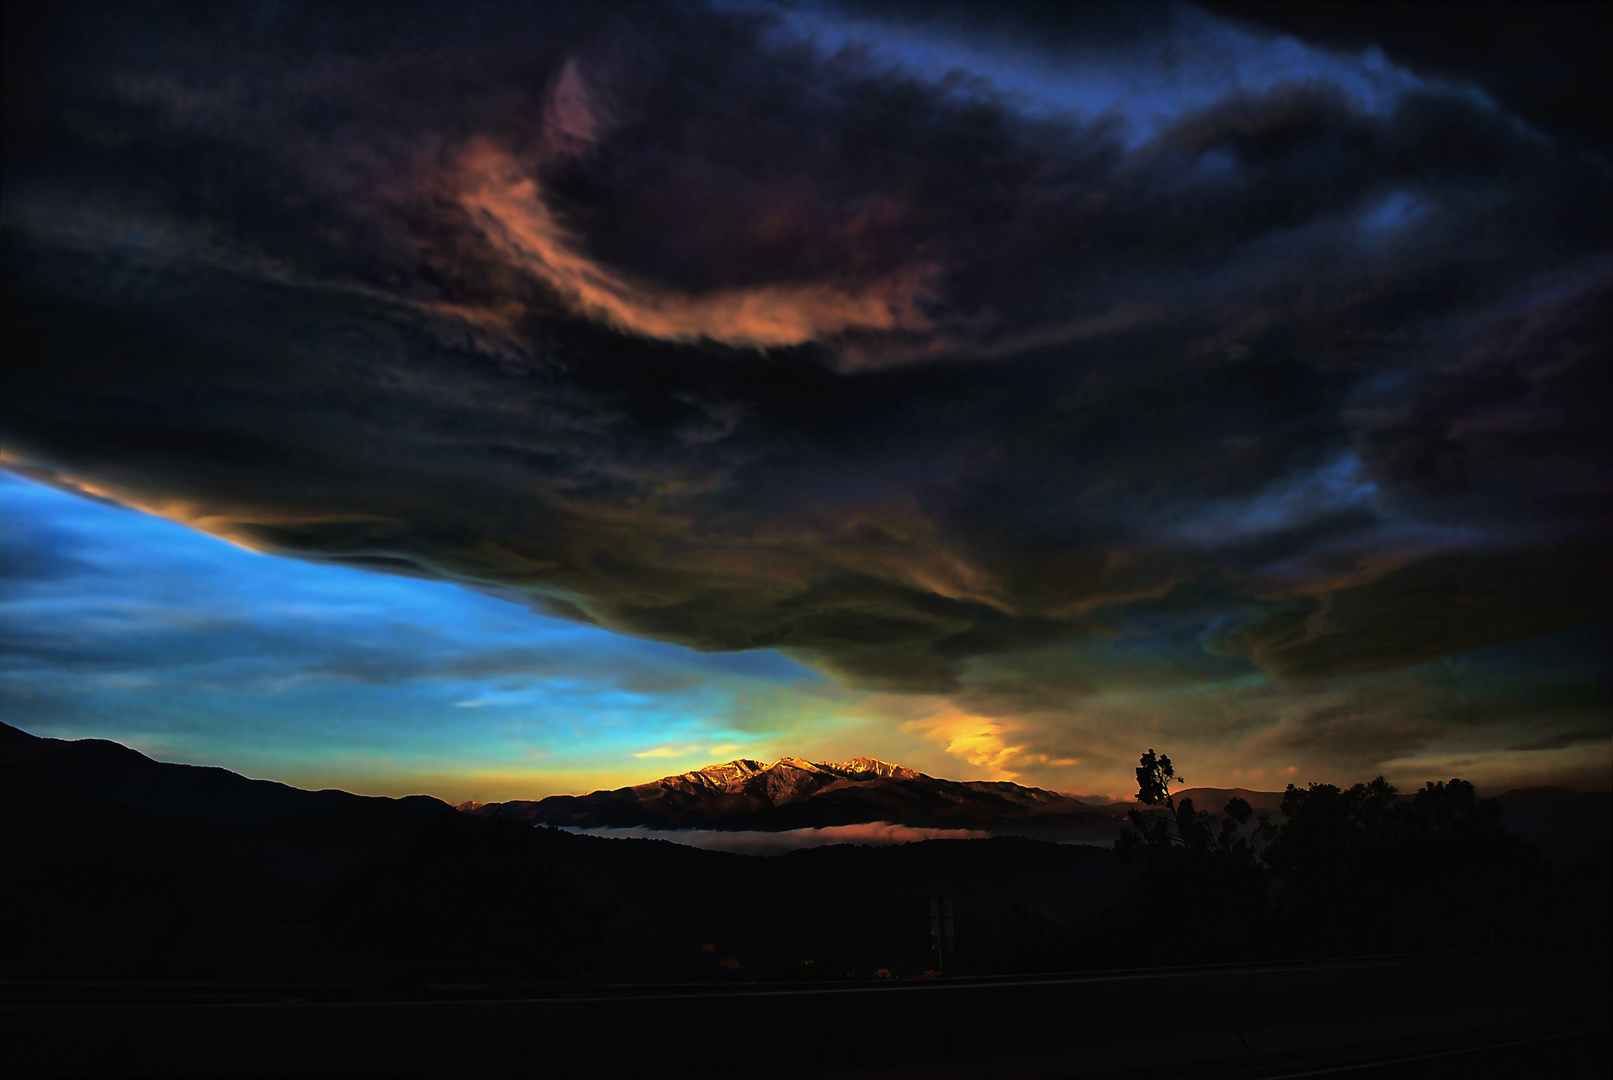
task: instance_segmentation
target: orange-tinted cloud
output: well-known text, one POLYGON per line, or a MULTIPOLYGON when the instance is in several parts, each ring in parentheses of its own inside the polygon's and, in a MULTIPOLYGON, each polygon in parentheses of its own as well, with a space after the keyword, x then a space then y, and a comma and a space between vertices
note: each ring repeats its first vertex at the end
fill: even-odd
POLYGON ((671 341, 709 340, 731 345, 763 348, 799 345, 852 331, 920 330, 932 325, 920 306, 930 295, 931 266, 904 268, 857 287, 825 283, 772 284, 691 294, 632 279, 589 256, 544 200, 542 186, 513 155, 485 138, 474 141, 461 156, 455 182, 458 202, 471 216, 478 228, 516 267, 550 286, 574 311, 631 334, 671 341))
POLYGON ((386 520, 376 515, 343 512, 291 511, 242 505, 221 506, 217 502, 152 495, 121 485, 96 481, 34 464, 8 450, 0 449, 0 466, 56 488, 102 501, 126 506, 182 524, 250 551, 268 551, 260 533, 263 528, 377 523, 386 520))
POLYGON ((1008 745, 1009 732, 1003 724, 992 718, 968 714, 949 706, 940 712, 904 724, 902 730, 922 734, 932 741, 942 743, 947 753, 963 759, 976 768, 988 770, 990 780, 1012 780, 1019 774, 1007 768, 1025 748, 1020 745, 1008 745))
POLYGON ((567 155, 582 154, 598 143, 610 121, 609 114, 598 101, 597 95, 584 78, 575 60, 568 60, 563 67, 545 110, 544 129, 545 140, 554 152, 567 155))

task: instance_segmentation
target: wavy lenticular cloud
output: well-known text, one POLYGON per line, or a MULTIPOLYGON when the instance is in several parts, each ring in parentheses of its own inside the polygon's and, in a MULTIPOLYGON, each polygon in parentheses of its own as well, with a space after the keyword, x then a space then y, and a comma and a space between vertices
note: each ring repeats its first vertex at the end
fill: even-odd
POLYGON ((933 269, 925 265, 884 276, 856 289, 826 283, 774 284, 695 295, 636 281, 588 256, 546 203, 541 185, 514 156, 485 139, 473 143, 459 160, 458 200, 483 232, 517 267, 549 285, 577 312, 625 332, 668 341, 690 342, 702 339, 734 346, 761 348, 796 346, 852 331, 921 330, 932 324, 920 305, 932 295, 933 269))
POLYGON ((344 526, 374 526, 385 522, 371 515, 334 512, 311 512, 289 513, 242 506, 222 507, 215 503, 200 503, 161 497, 152 498, 127 487, 96 482, 36 467, 6 451, 0 449, 0 469, 12 471, 60 490, 82 495, 101 502, 128 507, 180 524, 225 541, 248 551, 261 552, 269 549, 261 537, 266 530, 344 526))

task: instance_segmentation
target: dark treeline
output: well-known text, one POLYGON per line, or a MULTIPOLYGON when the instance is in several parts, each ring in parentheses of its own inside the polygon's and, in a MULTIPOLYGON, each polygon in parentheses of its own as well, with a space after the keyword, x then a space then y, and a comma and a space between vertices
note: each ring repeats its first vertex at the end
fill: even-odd
POLYGON ((1120 858, 1140 868, 1119 902, 1099 912, 1063 922, 1026 908, 1015 908, 995 949, 978 958, 979 967, 1001 973, 1366 955, 1534 943, 1609 936, 1610 868, 1608 848, 1558 871, 1535 848, 1504 827, 1499 801, 1478 798, 1472 784, 1459 779, 1429 783, 1406 799, 1381 777, 1346 789, 1325 783, 1286 788, 1282 824, 1255 818, 1247 802, 1234 797, 1215 815, 1169 793, 1176 779, 1170 758, 1148 751, 1138 764, 1139 808, 1115 845, 1120 858))

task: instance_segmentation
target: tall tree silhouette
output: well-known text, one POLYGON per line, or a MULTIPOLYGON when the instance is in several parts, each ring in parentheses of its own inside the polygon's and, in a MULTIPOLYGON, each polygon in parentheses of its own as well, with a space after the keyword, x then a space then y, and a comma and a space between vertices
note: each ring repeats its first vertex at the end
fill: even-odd
POLYGON ((1229 858, 1247 859, 1253 856, 1261 831, 1246 839, 1238 831, 1252 818, 1252 809, 1245 799, 1235 797, 1228 801, 1219 820, 1212 814, 1196 810, 1191 799, 1176 800, 1170 791, 1171 784, 1182 784, 1169 757, 1150 749, 1140 758, 1136 773, 1138 784, 1138 801, 1152 810, 1132 810, 1127 813, 1132 829, 1123 830, 1115 846, 1123 859, 1134 859, 1140 854, 1162 856, 1176 849, 1199 853, 1215 851, 1229 858))
POLYGON ((1268 878, 1257 854, 1263 821, 1250 836, 1241 833, 1252 817, 1252 808, 1241 797, 1228 800, 1221 817, 1195 808, 1191 799, 1173 796, 1171 785, 1183 783, 1169 757, 1150 748, 1140 759, 1137 769, 1139 809, 1128 812, 1130 825, 1116 840, 1115 848, 1123 861, 1144 863, 1107 932, 1119 932, 1130 944, 1125 961, 1140 963, 1199 961, 1248 956, 1261 951, 1267 906, 1268 878))

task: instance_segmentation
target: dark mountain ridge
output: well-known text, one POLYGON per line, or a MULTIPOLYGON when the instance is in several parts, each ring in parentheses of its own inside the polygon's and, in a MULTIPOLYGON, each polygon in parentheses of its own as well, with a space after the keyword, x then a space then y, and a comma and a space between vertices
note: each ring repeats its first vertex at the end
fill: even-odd
POLYGON ((97 739, 69 740, 39 737, 0 722, 0 764, 129 807, 243 824, 261 822, 300 810, 328 809, 362 800, 394 802, 333 789, 311 791, 272 781, 251 779, 223 768, 160 762, 119 743, 97 739))
MULTIPOLYGON (((289 931, 326 883, 364 862, 397 850, 413 828, 433 816, 452 813, 447 804, 424 795, 397 799, 361 796, 337 790, 311 791, 241 776, 226 769, 158 762, 116 742, 41 738, 0 723, 0 894, 4 899, 4 924, 37 917, 40 903, 79 908, 96 933, 75 942, 78 952, 102 950, 149 931, 126 893, 141 880, 173 883, 160 903, 193 913, 169 960, 171 972, 217 977, 324 978, 336 971, 332 961, 311 952, 289 931)), ((57 974, 80 973, 64 962, 57 974)))

